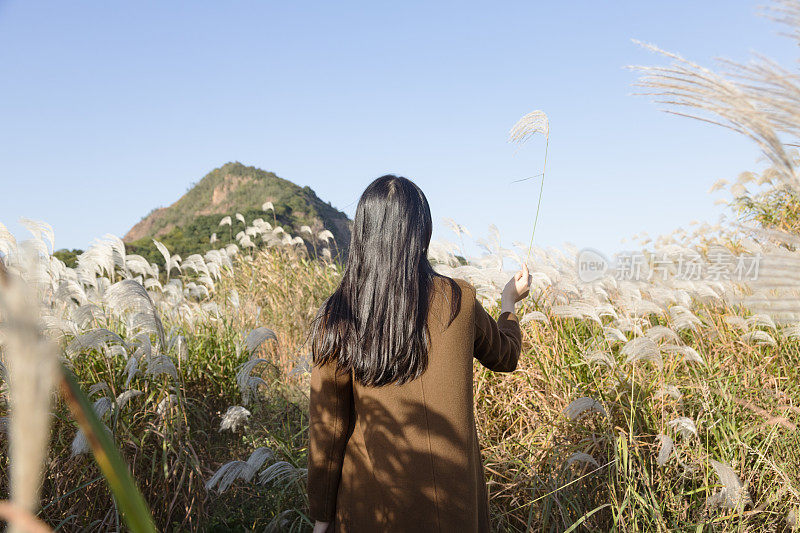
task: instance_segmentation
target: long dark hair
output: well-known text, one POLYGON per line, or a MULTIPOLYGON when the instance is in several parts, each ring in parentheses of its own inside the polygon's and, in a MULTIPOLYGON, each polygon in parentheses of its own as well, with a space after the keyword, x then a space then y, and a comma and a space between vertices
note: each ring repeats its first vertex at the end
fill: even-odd
MULTIPOLYGON (((428 202, 422 191, 408 178, 386 175, 373 181, 364 191, 357 206, 347 262, 340 285, 321 307, 312 327, 312 354, 314 365, 335 361, 340 371, 351 372, 356 381, 367 386, 380 386, 411 381, 422 374, 427 367, 430 336, 427 326, 427 320, 434 278, 440 275, 434 271, 427 258, 432 231, 432 220, 428 202)), ((452 297, 449 324, 456 316, 460 307, 461 289, 454 280, 441 276, 450 282, 452 297)))

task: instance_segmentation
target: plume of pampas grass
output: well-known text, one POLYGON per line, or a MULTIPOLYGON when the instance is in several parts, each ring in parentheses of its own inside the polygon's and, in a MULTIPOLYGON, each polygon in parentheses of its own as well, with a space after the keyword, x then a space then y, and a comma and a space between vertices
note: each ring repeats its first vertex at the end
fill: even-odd
POLYGON ((757 313, 746 319, 745 324, 746 322, 747 327, 753 328, 754 327, 765 327, 774 330, 776 329, 776 325, 773 319, 768 315, 761 313, 757 313))
POLYGON ((557 316, 561 318, 590 319, 602 326, 602 321, 592 304, 587 302, 574 302, 570 304, 553 306, 550 311, 553 316, 557 316))
POLYGON ((709 461, 723 486, 720 490, 708 499, 707 504, 710 508, 719 506, 737 511, 743 510, 746 505, 752 505, 752 500, 748 491, 732 468, 726 464, 712 459, 709 461))
POLYGON ((163 398, 158 404, 156 410, 157 414, 162 418, 165 418, 173 412, 173 407, 176 407, 178 403, 178 399, 177 395, 170 393, 163 398))
POLYGON ((590 455, 586 453, 582 452, 575 452, 569 456, 565 462, 565 466, 569 467, 570 466, 577 462, 586 464, 590 464, 594 466, 599 468, 599 463, 590 455))
POLYGON ((227 409, 222 418, 219 430, 222 431, 226 430, 235 431, 246 424, 248 419, 251 415, 250 411, 241 406, 232 406, 227 409))
POLYGON ((265 533, 274 533, 288 531, 293 531, 292 524, 289 518, 292 514, 298 515, 296 520, 301 517, 295 509, 286 509, 275 516, 264 528, 265 533))
POLYGON ((658 434, 657 438, 659 442, 659 450, 656 462, 657 462, 658 466, 664 466, 669 459, 672 453, 673 447, 673 443, 672 439, 668 436, 663 434, 658 434))
MULTIPOLYGON (((58 373, 58 357, 56 348, 42 332, 39 322, 40 305, 35 291, 17 275, 0 270, 0 322, 3 326, 3 355, 9 386, 10 420, 10 443, 9 447, 10 465, 9 483, 11 501, 21 509, 34 514, 39 504, 40 483, 50 434, 50 403, 58 373)), ((21 265, 35 264, 40 259, 35 256, 18 257, 21 265)), ((13 524, 10 531, 20 531, 13 524)))
POLYGON ((576 420, 583 414, 587 412, 595 412, 607 417, 606 410, 600 402, 590 397, 582 397, 572 401, 562 412, 570 420, 576 420))
POLYGON ((523 144, 534 135, 539 134, 543 135, 546 141, 542 171, 540 175, 541 177, 541 183, 531 238, 526 257, 529 259, 533 243, 540 207, 546 170, 547 156, 549 145, 549 118, 543 111, 537 110, 523 116, 511 129, 508 136, 508 140, 519 145, 523 144))
POLYGON ((249 457, 247 461, 235 460, 222 465, 206 483, 205 486, 206 490, 212 490, 215 486, 218 493, 224 493, 238 478, 248 482, 252 481, 257 472, 263 465, 266 461, 274 456, 273 452, 265 447, 259 447, 249 457))
POLYGON ((723 318, 724 322, 729 325, 743 330, 747 330, 748 326, 747 322, 745 318, 733 315, 725 315, 723 318))
POLYGON ((509 133, 508 137, 508 141, 518 144, 523 144, 533 136, 537 134, 541 134, 547 139, 549 139, 549 120, 547 115, 543 111, 537 110, 525 115, 514 124, 509 133))
POLYGON ((271 484, 280 488, 285 489, 296 483, 298 483, 305 479, 308 470, 304 468, 298 468, 285 461, 278 461, 268 467, 259 474, 259 483, 263 485, 271 484))
POLYGON ((589 352, 584 353, 584 358, 588 363, 599 364, 603 365, 609 368, 613 368, 616 366, 616 362, 611 354, 605 351, 601 350, 594 350, 589 352))
POLYGON ((273 340, 277 342, 277 336, 271 329, 264 327, 257 327, 249 332, 244 341, 244 347, 249 354, 253 354, 266 340, 273 340))
POLYGON ((242 394, 242 400, 244 405, 248 405, 252 396, 256 393, 259 385, 267 385, 265 381, 260 377, 251 375, 253 371, 258 364, 269 363, 267 359, 255 358, 249 360, 238 367, 236 378, 237 383, 242 394))
POLYGON ((656 315, 660 316, 664 314, 664 310, 659 306, 653 302, 648 300, 637 300, 639 301, 632 302, 629 307, 630 314, 635 317, 645 317, 649 315, 656 315))
POLYGON ((683 305, 675 305, 669 308, 669 313, 675 328, 679 331, 690 329, 696 329, 703 324, 698 317, 683 305))
POLYGON ((104 347, 113 342, 125 347, 126 343, 119 335, 105 328, 98 328, 76 336, 67 346, 66 351, 67 354, 73 356, 85 352, 93 350, 99 350, 104 347))
POLYGON ((168 281, 172 270, 175 269, 181 272, 181 259, 180 255, 171 255, 166 246, 157 240, 153 239, 154 244, 163 257, 165 262, 165 271, 168 281))
POLYGON ((621 348, 620 353, 627 356, 626 363, 629 363, 641 360, 649 361, 655 364, 659 369, 663 369, 663 360, 659 348, 650 338, 644 337, 638 337, 629 341, 621 348))
POLYGON ((0 252, 5 256, 10 256, 17 247, 17 242, 14 236, 10 232, 4 224, 0 223, 0 252))
POLYGON ((106 393, 110 391, 108 384, 104 380, 94 384, 90 386, 86 396, 90 397, 100 392, 106 393))
MULTIPOLYGON (((642 325, 649 324, 646 320, 640 318, 626 317, 620 317, 614 321, 615 328, 622 332, 630 332, 637 336, 643 335, 642 325)), ((621 342, 628 342, 626 337, 625 341, 621 342)))
POLYGON ((143 394, 143 392, 139 390, 134 389, 130 389, 124 391, 117 396, 115 400, 116 407, 117 413, 123 410, 131 400, 143 394))
POLYGON ((145 374, 154 377, 165 375, 177 380, 178 378, 178 374, 177 369, 173 361, 166 355, 159 353, 150 356, 145 359, 145 374))
POLYGON ((759 330, 750 332, 740 335, 739 340, 746 343, 751 344, 760 344, 772 346, 776 346, 777 343, 773 337, 766 332, 759 330))
POLYGON ((684 437, 697 436, 697 428, 693 420, 687 417, 678 417, 669 421, 668 425, 676 431, 680 436, 684 437))
MULTIPOLYGON (((71 444, 71 457, 87 454, 91 452, 91 446, 86 436, 82 430, 78 429, 74 438, 71 444)), ((106 397, 103 397, 94 402, 92 408, 101 420, 112 411, 112 404, 110 399, 106 397)), ((111 436, 111 430, 104 424, 103 426, 107 433, 111 436)))
MULTIPOLYGON (((20 217, 19 221, 22 226, 29 230, 35 239, 44 242, 46 239, 50 244, 50 251, 54 250, 54 232, 52 226, 46 222, 20 217)), ((47 248, 44 249, 47 253, 47 248)))
POLYGON ((786 339, 800 339, 800 324, 792 324, 786 326, 782 328, 781 332, 781 336, 786 339))
POLYGON ((778 171, 781 180, 796 190, 800 187, 793 165, 777 132, 786 131, 797 136, 800 121, 799 88, 791 75, 773 63, 762 61, 748 66, 726 61, 726 66, 733 70, 733 76, 728 78, 673 53, 667 52, 654 45, 635 41, 643 47, 673 60, 672 65, 665 67, 631 67, 642 73, 638 86, 645 89, 644 95, 653 96, 657 102, 671 106, 665 111, 678 115, 690 117, 731 129, 752 139, 778 171))
POLYGON ((667 396, 674 398, 676 400, 680 400, 683 396, 680 390, 676 386, 672 385, 666 384, 654 393, 654 398, 657 399, 667 396))
POLYGON ((519 321, 520 324, 523 325, 531 321, 540 322, 544 324, 549 324, 550 322, 548 318, 545 314, 540 311, 530 311, 532 312, 525 313, 519 321))
POLYGON ((623 343, 628 341, 627 337, 620 330, 620 329, 609 326, 603 328, 604 339, 610 344, 623 343))
POLYGON ((680 354, 685 362, 692 363, 705 364, 704 360, 694 348, 687 346, 682 346, 668 344, 661 346, 661 350, 668 353, 680 354))
POLYGON ((127 311, 131 310, 147 314, 152 318, 153 332, 158 338, 161 346, 165 346, 165 337, 163 327, 155 305, 152 299, 145 288, 139 283, 133 280, 123 280, 112 285, 105 291, 104 300, 111 310, 118 314, 122 314, 127 311))
POLYGON ((646 336, 655 342, 658 342, 666 339, 671 342, 676 343, 680 341, 678 334, 673 330, 661 325, 657 325, 648 329, 645 333, 646 336))

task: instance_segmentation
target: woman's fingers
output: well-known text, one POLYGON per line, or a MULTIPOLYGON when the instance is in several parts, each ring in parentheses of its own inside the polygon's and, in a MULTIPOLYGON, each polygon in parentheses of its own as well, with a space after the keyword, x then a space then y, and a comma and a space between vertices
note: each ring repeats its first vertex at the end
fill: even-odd
POLYGON ((516 272, 506 285, 502 293, 517 302, 524 298, 528 295, 531 281, 531 276, 528 268, 526 264, 522 264, 522 269, 516 272))
POLYGON ((528 295, 531 279, 527 265, 528 264, 523 263, 522 270, 518 272, 518 281, 517 286, 520 297, 520 299, 524 298, 528 295))

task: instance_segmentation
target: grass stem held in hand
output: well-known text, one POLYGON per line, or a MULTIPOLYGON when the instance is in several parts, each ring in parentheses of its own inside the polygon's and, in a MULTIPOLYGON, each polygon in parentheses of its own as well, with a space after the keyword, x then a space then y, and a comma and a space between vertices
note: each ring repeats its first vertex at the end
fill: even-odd
POLYGON ((526 262, 530 257, 531 251, 540 209, 547 162, 547 153, 549 146, 549 120, 546 114, 542 111, 536 110, 522 117, 510 130, 508 140, 519 145, 523 144, 535 134, 542 134, 545 138, 546 143, 544 157, 542 173, 535 177, 541 176, 542 177, 532 233, 526 258, 526 262))

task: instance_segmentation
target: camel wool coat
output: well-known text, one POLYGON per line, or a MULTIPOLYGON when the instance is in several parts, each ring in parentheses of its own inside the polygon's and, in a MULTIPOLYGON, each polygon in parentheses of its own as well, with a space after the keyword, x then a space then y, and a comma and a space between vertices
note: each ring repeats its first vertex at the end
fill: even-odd
POLYGON ((496 322, 476 299, 475 289, 467 281, 456 279, 462 293, 459 312, 449 327, 451 290, 446 279, 435 276, 428 319, 431 340, 428 366, 420 377, 402 385, 394 384, 382 387, 364 387, 336 369, 334 364, 315 365, 311 371, 308 488, 311 519, 332 522, 328 531, 365 533, 376 532, 489 532, 488 498, 475 424, 473 392, 473 357, 490 370, 509 372, 516 368, 521 346, 521 334, 517 315, 505 311, 496 322))

